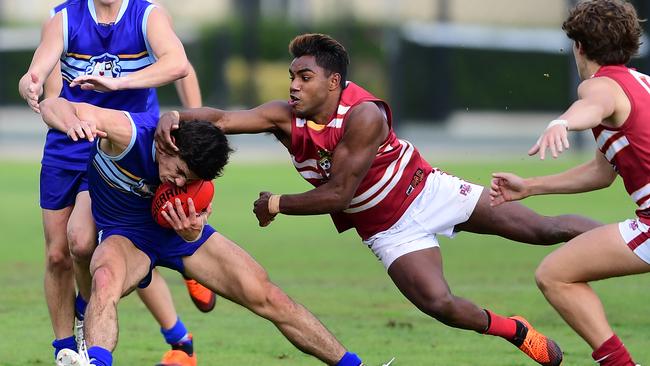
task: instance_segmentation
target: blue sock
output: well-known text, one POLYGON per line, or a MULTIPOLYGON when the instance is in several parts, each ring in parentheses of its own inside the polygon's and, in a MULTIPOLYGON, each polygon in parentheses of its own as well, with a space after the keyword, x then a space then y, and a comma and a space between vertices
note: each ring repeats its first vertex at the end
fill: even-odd
POLYGON ((355 354, 350 352, 346 352, 336 365, 337 366, 358 366, 362 364, 362 360, 355 354))
POLYGON ((84 319, 86 309, 87 305, 87 301, 83 299, 83 298, 80 293, 78 293, 75 299, 75 315, 79 320, 83 321, 84 319))
POLYGON ((55 339, 52 343, 53 348, 54 346, 54 355, 56 358, 56 356, 60 350, 68 348, 77 352, 77 344, 74 336, 71 336, 66 338, 60 339, 55 339))
POLYGON ((104 348, 97 346, 93 346, 88 349, 88 355, 90 359, 90 364, 97 366, 112 366, 112 359, 113 361, 112 353, 108 350, 104 348))
POLYGON ((173 327, 169 329, 165 329, 161 328, 161 332, 164 337, 166 342, 171 345, 185 342, 190 341, 190 337, 186 328, 182 321, 178 317, 177 321, 173 327))

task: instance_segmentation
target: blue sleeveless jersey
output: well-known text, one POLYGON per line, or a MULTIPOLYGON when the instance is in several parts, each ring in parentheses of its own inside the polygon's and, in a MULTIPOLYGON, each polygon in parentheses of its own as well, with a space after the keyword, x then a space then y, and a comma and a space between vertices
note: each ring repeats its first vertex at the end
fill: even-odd
MULTIPOLYGON (((52 9, 53 13, 61 12, 63 19, 63 53, 60 60, 63 83, 61 97, 73 102, 86 102, 99 107, 117 109, 136 113, 147 112, 156 118, 160 115, 155 88, 126 90, 105 93, 93 91, 84 91, 79 87, 69 88, 69 83, 78 76, 87 74, 110 77, 122 77, 142 69, 155 62, 155 57, 147 41, 146 27, 148 17, 154 5, 145 0, 124 0, 115 22, 111 24, 98 24, 93 0, 70 0, 52 9)), ((50 129, 47 135, 42 164, 73 170, 86 170, 90 147, 89 143, 73 142, 63 133, 50 129)))
POLYGON ((99 230, 114 228, 140 228, 155 227, 161 229, 155 222, 151 214, 151 207, 155 190, 160 183, 158 166, 155 160, 154 133, 156 128, 157 120, 148 113, 125 113, 131 122, 133 134, 129 145, 119 156, 110 156, 99 150, 99 138, 92 146, 90 163, 88 167, 88 182, 90 195, 92 202, 92 213, 99 230))

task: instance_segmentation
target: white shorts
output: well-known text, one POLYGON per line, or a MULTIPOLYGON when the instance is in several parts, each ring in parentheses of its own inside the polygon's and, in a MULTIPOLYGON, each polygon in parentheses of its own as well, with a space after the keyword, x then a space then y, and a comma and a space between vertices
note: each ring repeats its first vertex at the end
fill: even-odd
POLYGON ((640 258, 647 263, 650 264, 650 227, 642 222, 637 218, 631 219, 618 223, 619 230, 624 240, 630 249, 640 258))
POLYGON ((455 232, 453 227, 468 220, 472 213, 480 197, 483 190, 482 186, 467 182, 459 178, 440 171, 434 170, 429 176, 422 191, 398 221, 388 229, 372 236, 364 242, 382 262, 386 269, 398 258, 406 254, 419 250, 440 246, 436 237, 437 234, 453 237, 455 232))

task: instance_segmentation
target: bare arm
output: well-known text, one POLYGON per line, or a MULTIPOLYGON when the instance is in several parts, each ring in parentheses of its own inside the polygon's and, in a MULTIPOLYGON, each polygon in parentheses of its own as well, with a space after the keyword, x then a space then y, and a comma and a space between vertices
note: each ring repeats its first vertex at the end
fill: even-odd
POLYGON ((523 199, 530 196, 548 194, 563 194, 587 192, 604 188, 610 186, 616 177, 616 173, 601 151, 597 150, 595 158, 591 161, 567 170, 558 174, 524 179, 510 173, 493 173, 490 193, 492 205, 496 206, 504 202, 523 199))
POLYGON ((158 87, 187 76, 189 71, 189 64, 182 44, 172 29, 169 19, 163 10, 154 7, 149 16, 147 26, 147 38, 157 60, 156 62, 141 70, 123 77, 112 78, 89 75, 83 75, 76 78, 69 84, 73 87, 79 85, 86 90, 110 91, 128 89, 138 89, 158 87))
MULTIPOLYGON (((365 103, 354 108, 346 124, 346 130, 333 155, 329 182, 307 192, 297 194, 281 195, 279 203, 279 212, 291 215, 309 215, 338 212, 347 208, 361 182, 373 162, 379 147, 386 139, 389 129, 383 115, 374 103, 365 103)), ((268 210, 269 192, 262 192, 259 199, 255 203, 255 212, 261 225, 265 226, 273 217, 268 210)))
POLYGON ((43 92, 43 85, 50 74, 56 65, 63 51, 62 15, 58 13, 44 24, 41 34, 41 41, 33 56, 32 61, 28 70, 24 76, 20 79, 18 87, 21 96, 35 112, 39 112, 38 100, 43 92))
POLYGON ((620 87, 612 80, 608 78, 596 78, 583 81, 578 88, 578 100, 572 104, 568 110, 558 117, 558 121, 564 121, 564 124, 549 125, 535 145, 529 150, 528 155, 540 154, 540 158, 544 159, 547 147, 555 159, 565 149, 570 148, 567 136, 567 131, 580 131, 592 128, 614 115, 617 110, 625 109, 625 102, 629 110, 629 102, 625 97, 621 98, 620 93, 620 87))
POLYGON ((116 155, 120 153, 130 144, 133 131, 130 120, 122 111, 97 107, 86 103, 72 103, 62 98, 49 98, 40 103, 44 123, 51 127, 68 134, 75 141, 80 138, 92 141, 94 136, 104 137, 108 144, 102 146, 102 150, 112 155, 116 155))
POLYGON ((47 78, 44 85, 44 90, 43 95, 44 99, 51 98, 56 98, 61 94, 61 90, 63 85, 62 81, 62 77, 60 67, 60 60, 53 69, 47 78))
POLYGON ((195 69, 190 63, 189 66, 189 72, 187 76, 174 82, 181 103, 184 108, 198 108, 202 106, 202 98, 199 83, 195 69))
POLYGON ((177 150, 171 139, 170 132, 178 127, 180 121, 204 120, 212 123, 223 130, 227 134, 236 134, 273 133, 284 141, 290 136, 291 120, 291 110, 286 101, 272 101, 249 110, 227 111, 207 107, 168 112, 162 115, 157 126, 156 137, 157 147, 170 154, 177 150))

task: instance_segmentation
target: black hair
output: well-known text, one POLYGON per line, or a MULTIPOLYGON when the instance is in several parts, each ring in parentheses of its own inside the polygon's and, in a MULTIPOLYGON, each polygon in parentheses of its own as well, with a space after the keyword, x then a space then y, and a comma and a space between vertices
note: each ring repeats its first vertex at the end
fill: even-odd
POLYGON ((338 73, 341 77, 341 88, 345 88, 347 73, 347 67, 349 64, 349 57, 345 48, 337 41, 328 35, 324 34, 313 33, 300 35, 294 38, 289 45, 289 50, 294 58, 298 58, 302 56, 314 56, 317 65, 328 71, 331 75, 332 72, 338 73))
POLYGON ((225 135, 221 129, 206 121, 185 121, 180 123, 179 128, 171 132, 175 140, 175 144, 179 150, 179 156, 187 165, 190 170, 200 178, 204 180, 211 180, 221 175, 224 167, 228 162, 229 156, 232 151, 225 135))

